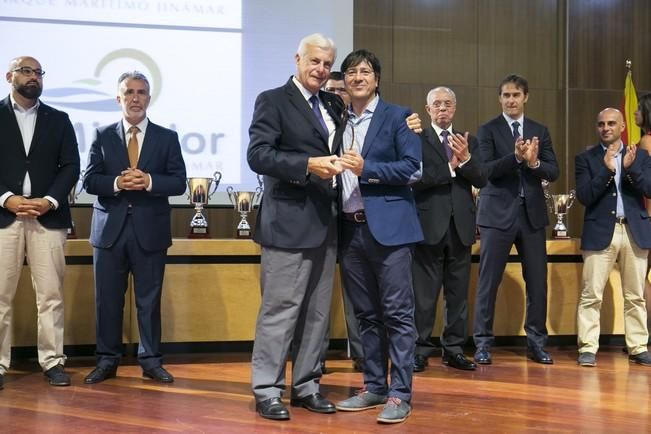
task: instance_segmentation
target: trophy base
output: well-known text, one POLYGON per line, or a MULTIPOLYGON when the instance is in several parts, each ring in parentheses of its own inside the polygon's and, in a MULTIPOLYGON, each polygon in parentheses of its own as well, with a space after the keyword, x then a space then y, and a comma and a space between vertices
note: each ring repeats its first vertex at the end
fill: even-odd
POLYGON ((236 236, 239 239, 247 239, 251 238, 251 230, 249 229, 237 229, 236 236))
POLYGON ((188 236, 189 239, 206 239, 211 238, 207 227, 192 227, 188 236))
POLYGON ((570 237, 567 230, 558 230, 554 229, 552 232, 552 238, 558 240, 565 240, 570 239, 570 237))

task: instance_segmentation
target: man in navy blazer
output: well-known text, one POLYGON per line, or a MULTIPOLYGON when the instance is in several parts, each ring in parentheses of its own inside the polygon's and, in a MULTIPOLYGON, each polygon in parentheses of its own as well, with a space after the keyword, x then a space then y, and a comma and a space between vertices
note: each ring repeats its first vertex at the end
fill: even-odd
POLYGON ((647 349, 648 335, 646 306, 644 296, 648 253, 651 246, 651 224, 648 213, 644 205, 644 197, 651 197, 651 158, 646 151, 623 143, 621 135, 625 128, 623 116, 619 110, 607 107, 598 114, 596 127, 600 138, 599 144, 576 156, 575 160, 576 190, 577 198, 585 207, 581 247, 583 254, 582 286, 577 312, 578 365, 590 367, 596 365, 596 353, 599 347, 600 323, 600 311, 604 289, 616 261, 619 265, 624 303, 625 340, 630 361, 651 367, 651 357, 647 349))
POLYGON ((11 94, 0 102, 0 268, 1 272, 0 283, 0 389, 3 389, 4 375, 10 365, 11 347, 11 310, 25 258, 30 266, 32 281, 36 296, 38 317, 38 360, 51 385, 66 386, 71 382, 63 368, 66 358, 63 352, 64 328, 63 280, 65 269, 64 245, 71 219, 67 195, 78 180, 80 166, 76 137, 68 115, 39 101, 42 90, 44 72, 38 60, 28 56, 21 56, 10 61, 6 79, 11 86, 11 94))
POLYGON ((87 384, 97 383, 115 376, 122 353, 122 330, 123 310, 129 272, 133 277, 140 341, 138 351, 138 361, 143 370, 143 376, 164 383, 173 383, 173 376, 163 368, 160 350, 161 330, 160 304, 167 249, 172 243, 168 197, 182 194, 186 187, 186 171, 177 133, 157 125, 147 119, 146 110, 151 99, 149 82, 142 73, 135 71, 122 74, 119 79, 117 100, 122 109, 123 119, 116 123, 99 128, 89 153, 84 185, 88 193, 98 195, 93 207, 90 242, 94 248, 94 269, 96 300, 96 347, 97 367, 84 379, 87 384))
POLYGON ((381 423, 395 423, 405 421, 411 410, 413 360, 416 336, 414 321, 414 299, 412 287, 411 265, 413 245, 423 239, 412 192, 409 184, 420 177, 421 146, 420 139, 409 130, 404 120, 409 113, 407 109, 386 103, 378 96, 381 71, 380 62, 373 53, 362 49, 350 53, 342 63, 346 87, 352 102, 348 112, 348 122, 343 133, 343 152, 339 163, 345 171, 340 178, 342 186, 342 220, 340 261, 345 289, 351 300, 359 323, 365 358, 363 367, 364 387, 360 393, 337 404, 337 410, 358 411, 385 405, 376 420, 381 423), (391 382, 387 382, 389 357, 391 361, 391 382))
POLYGON ((552 182, 558 178, 559 170, 549 133, 545 126, 523 115, 528 98, 528 81, 519 75, 509 75, 501 81, 498 91, 503 113, 479 128, 477 135, 488 184, 482 189, 478 207, 478 223, 481 235, 479 281, 476 291, 474 323, 475 361, 481 364, 492 364, 490 349, 494 342, 493 325, 497 290, 501 282, 511 247, 515 245, 522 262, 523 277, 526 285, 526 315, 524 328, 527 336, 528 357, 538 363, 553 364, 553 359, 544 349, 548 335, 546 326, 547 306, 547 263, 545 226, 549 223, 541 180, 552 182))
POLYGON ((280 398, 285 386, 285 365, 290 350, 292 359, 291 405, 322 413, 336 412, 334 405, 319 393, 321 374, 320 355, 328 324, 336 259, 337 231, 337 190, 335 177, 342 169, 334 163, 338 160, 334 132, 341 124, 343 105, 336 95, 320 90, 327 79, 336 55, 334 41, 320 34, 311 34, 302 39, 295 56, 296 72, 284 86, 261 93, 257 98, 249 133, 251 137, 246 157, 252 170, 263 175, 265 194, 258 214, 254 240, 261 245, 261 282, 262 298, 257 320, 252 359, 252 387, 258 413, 267 419, 286 420, 291 416, 280 398))

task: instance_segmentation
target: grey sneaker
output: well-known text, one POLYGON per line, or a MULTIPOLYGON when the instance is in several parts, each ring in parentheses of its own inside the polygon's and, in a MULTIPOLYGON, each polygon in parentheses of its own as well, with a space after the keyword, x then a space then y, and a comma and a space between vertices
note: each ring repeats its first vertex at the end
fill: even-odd
POLYGON ((384 404, 387 400, 385 395, 376 394, 366 390, 366 387, 364 387, 358 391, 355 396, 349 398, 336 403, 336 409, 342 411, 350 411, 348 412, 361 411, 378 407, 384 404))
POLYGON ((646 366, 651 366, 651 356, 648 351, 644 351, 644 352, 634 355, 629 355, 629 360, 638 364, 646 366))
POLYGON ((586 352, 581 352, 577 360, 577 364, 584 367, 592 367, 596 366, 596 356, 594 353, 586 352))
POLYGON ((382 411, 378 416, 376 420, 380 423, 399 423, 405 421, 410 414, 411 410, 409 402, 403 401, 396 397, 389 397, 382 411))

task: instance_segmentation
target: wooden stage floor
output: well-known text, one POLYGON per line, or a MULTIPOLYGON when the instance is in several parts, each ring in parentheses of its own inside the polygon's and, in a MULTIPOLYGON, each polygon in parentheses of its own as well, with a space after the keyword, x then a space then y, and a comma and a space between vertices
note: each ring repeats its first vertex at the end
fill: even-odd
MULTIPOLYGON (((379 425, 374 421, 379 409, 359 413, 315 414, 304 409, 290 408, 292 419, 284 422, 268 421, 256 415, 250 390, 248 354, 207 354, 166 357, 166 366, 176 378, 176 383, 167 386, 141 379, 141 369, 129 359, 118 371, 118 377, 98 385, 86 386, 82 381, 94 362, 89 357, 70 360, 66 369, 72 376, 73 386, 63 388, 52 387, 47 384, 35 361, 20 361, 5 377, 5 388, 0 393, 0 433, 153 433, 373 433, 386 432, 401 433, 584 432, 641 433, 651 432, 651 368, 629 363, 621 348, 603 348, 598 355, 596 368, 577 367, 575 348, 549 348, 555 359, 555 365, 540 365, 527 360, 521 348, 499 348, 493 352, 494 364, 469 373, 440 365, 439 359, 431 359, 425 372, 414 375, 413 415, 404 423, 397 425, 379 425)), ((333 353, 327 365, 329 373, 322 379, 322 392, 330 399, 335 401, 346 397, 361 384, 361 374, 352 371, 350 361, 335 359, 339 353, 333 353)))

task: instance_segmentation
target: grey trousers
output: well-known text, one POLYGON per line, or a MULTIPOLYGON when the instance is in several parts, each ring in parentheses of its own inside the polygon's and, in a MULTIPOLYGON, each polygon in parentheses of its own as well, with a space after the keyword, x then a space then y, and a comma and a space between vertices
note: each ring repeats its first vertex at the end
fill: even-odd
POLYGON ((314 249, 283 249, 263 247, 261 254, 261 280, 262 300, 256 324, 256 331, 252 357, 252 390, 257 402, 280 396, 285 388, 285 367, 287 357, 291 347, 292 372, 291 393, 292 398, 300 398, 319 392, 321 347, 328 327, 336 256, 336 224, 331 228, 324 244, 314 249))

